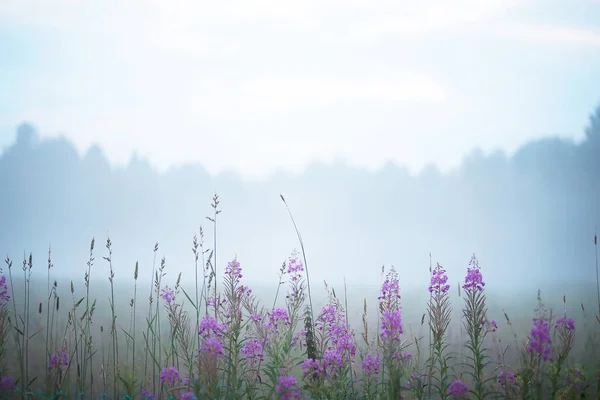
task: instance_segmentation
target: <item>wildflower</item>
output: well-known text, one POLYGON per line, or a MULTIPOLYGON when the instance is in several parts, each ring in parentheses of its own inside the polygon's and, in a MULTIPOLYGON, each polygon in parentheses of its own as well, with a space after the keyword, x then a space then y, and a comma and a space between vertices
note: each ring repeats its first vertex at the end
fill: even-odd
POLYGON ((167 285, 166 287, 162 289, 162 292, 161 297, 169 304, 175 300, 175 294, 173 290, 171 290, 167 285))
POLYGON ((391 312, 389 310, 385 310, 383 314, 381 325, 381 332, 380 336, 385 340, 387 339, 399 342, 401 340, 399 335, 403 334, 403 329, 401 321, 401 315, 399 310, 395 310, 391 312))
POLYGON ((343 363, 354 362, 356 350, 356 346, 354 342, 354 335, 352 331, 348 329, 344 321, 345 317, 343 313, 338 311, 336 304, 331 304, 322 308, 321 312, 317 318, 315 325, 319 330, 328 333, 329 341, 329 349, 335 350, 335 353, 341 357, 343 363))
POLYGON ((581 366, 576 365, 567 369, 567 374, 565 377, 565 383, 577 394, 581 394, 584 390, 584 384, 586 380, 585 371, 583 371, 581 366))
POLYGON ((0 306, 4 305, 5 304, 10 300, 10 296, 8 294, 8 288, 6 280, 6 276, 2 275, 0 278, 0 306))
POLYGON ((225 274, 229 275, 233 278, 241 279, 242 277, 240 263, 236 260, 232 260, 234 261, 229 262, 226 268, 225 269, 225 274))
POLYGON ((256 313, 251 313, 249 317, 253 322, 258 322, 262 321, 262 316, 260 314, 256 313))
POLYGON ((302 348, 302 339, 306 340, 306 335, 307 331, 305 329, 301 329, 293 336, 292 341, 292 345, 293 347, 297 347, 302 348))
POLYGON ((387 275, 381 289, 381 296, 378 297, 378 299, 382 305, 386 308, 394 308, 398 305, 398 301, 401 297, 399 291, 399 282, 397 273, 393 267, 387 275))
POLYGON ((156 396, 146 389, 142 389, 140 394, 142 399, 140 400, 157 400, 156 396))
POLYGON ((555 329, 562 327, 568 331, 573 331, 575 330, 575 326, 573 318, 568 317, 564 316, 560 316, 562 317, 558 317, 555 323, 555 329))
POLYGON ((343 367, 342 355, 335 349, 330 348, 324 351, 322 362, 322 369, 326 374, 330 376, 334 374, 337 370, 343 367))
POLYGON ((64 348, 57 353, 52 354, 50 360, 48 367, 49 370, 56 369, 61 370, 59 371, 64 371, 69 364, 69 356, 67 350, 64 348))
POLYGON ((192 392, 185 392, 180 395, 179 400, 197 400, 197 399, 196 395, 192 392))
POLYGON ((215 297, 210 297, 206 299, 207 305, 208 306, 216 306, 217 301, 215 297))
POLYGON ((279 377, 277 386, 276 387, 276 391, 281 394, 281 400, 288 400, 293 398, 300 399, 300 391, 297 386, 297 382, 296 377, 292 375, 288 376, 284 374, 283 370, 282 370, 279 377))
POLYGON ((362 369, 365 374, 370 376, 379 374, 380 359, 380 355, 376 352, 375 356, 368 354, 364 357, 362 364, 362 369))
POLYGON ((321 312, 317 318, 315 325, 318 329, 322 331, 329 326, 334 325, 336 320, 340 315, 338 315, 336 305, 331 304, 323 307, 322 308, 321 312))
POLYGON ((304 373, 304 375, 307 375, 312 372, 320 373, 321 372, 319 360, 315 360, 310 358, 308 358, 303 362, 301 367, 304 373))
POLYGON ((442 269, 441 265, 438 263, 436 268, 432 271, 432 275, 429 287, 429 292, 434 294, 445 293, 449 291, 450 285, 447 284, 448 278, 444 269, 442 269))
POLYGON ((489 323, 490 327, 490 329, 493 333, 494 332, 498 329, 497 322, 495 320, 491 320, 489 323))
POLYGON ((294 282, 299 280, 301 276, 304 269, 302 262, 298 261, 298 259, 294 257, 289 259, 288 267, 287 269, 287 273, 291 275, 291 281, 294 282))
POLYGON ((289 317, 285 308, 280 307, 273 309, 269 315, 269 321, 266 325, 271 331, 275 333, 279 333, 280 324, 286 326, 290 325, 290 321, 289 317))
POLYGON ((170 367, 166 368, 163 368, 161 373, 160 375, 160 379, 163 384, 168 384, 172 386, 174 386, 179 383, 181 382, 181 380, 179 372, 175 367, 170 367))
POLYGON ((417 391, 423 388, 422 382, 422 378, 417 374, 416 373, 412 373, 410 378, 407 383, 406 387, 414 391, 417 391))
POLYGON ((483 291, 483 287, 485 286, 485 282, 483 281, 481 272, 477 263, 476 262, 474 268, 467 268, 467 274, 465 279, 465 283, 462 287, 466 290, 483 291))
POLYGON ((207 339, 203 342, 199 351, 203 353, 210 354, 218 358, 222 357, 224 353, 223 348, 223 343, 220 339, 213 337, 207 339))
POLYGON ((487 326, 488 333, 489 332, 496 332, 497 328, 498 328, 497 323, 495 320, 491 320, 489 321, 485 319, 482 319, 481 322, 481 326, 487 326))
POLYGON ((551 340, 548 322, 544 320, 540 319, 535 319, 531 331, 529 340, 528 351, 530 353, 537 353, 546 361, 550 358, 551 350, 551 340))
POLYGON ((504 387, 508 385, 514 384, 516 379, 514 375, 514 374, 505 371, 501 371, 498 376, 497 382, 500 386, 504 387))
POLYGON ((261 341, 256 338, 252 338, 244 342, 244 346, 239 350, 242 355, 242 359, 246 360, 250 359, 252 365, 254 366, 257 362, 257 360, 263 361, 264 359, 263 347, 264 341, 261 341))
POLYGON ((468 387, 461 381, 463 380, 458 379, 451 383, 448 388, 448 395, 453 396, 458 398, 465 397, 468 391, 468 387))
POLYGON ((241 285, 240 286, 236 288, 236 290, 239 296, 244 296, 250 297, 252 293, 252 289, 247 286, 241 285))
POLYGON ((199 331, 199 335, 200 335, 207 339, 214 336, 221 338, 223 334, 227 330, 226 326, 218 322, 214 317, 210 316, 206 316, 200 321, 199 331))
POLYGON ((412 354, 409 352, 398 352, 392 355, 392 360, 399 360, 399 362, 403 363, 411 359, 412 359, 412 354))
POLYGON ((12 391, 14 388, 14 378, 11 376, 6 375, 8 376, 3 376, 0 381, 0 389, 6 391, 12 391))

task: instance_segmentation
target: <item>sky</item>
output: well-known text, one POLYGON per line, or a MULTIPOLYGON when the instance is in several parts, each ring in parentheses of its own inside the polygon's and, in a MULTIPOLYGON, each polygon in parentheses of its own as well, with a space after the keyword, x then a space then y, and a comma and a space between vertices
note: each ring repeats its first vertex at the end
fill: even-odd
POLYGON ((342 162, 375 170, 389 161, 408 167, 415 174, 431 163, 446 171, 459 165, 463 157, 477 147, 488 153, 500 149, 510 154, 532 139, 554 135, 580 141, 590 113, 600 102, 600 2, 596 0, 454 0, 395 1, 387 0, 306 0, 299 2, 272 0, 214 2, 141 0, 118 1, 50 0, 3 0, 0 9, 0 149, 14 142, 16 128, 23 120, 33 123, 43 137, 67 136, 83 155, 96 142, 114 165, 127 165, 135 151, 160 170, 190 162, 200 162, 212 173, 231 169, 247 179, 263 179, 281 169, 301 172, 311 161, 342 162))

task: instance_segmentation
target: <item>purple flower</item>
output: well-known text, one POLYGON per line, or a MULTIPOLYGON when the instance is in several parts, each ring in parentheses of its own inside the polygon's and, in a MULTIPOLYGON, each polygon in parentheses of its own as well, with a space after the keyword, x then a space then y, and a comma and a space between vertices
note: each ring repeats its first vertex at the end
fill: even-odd
POLYGON ((568 318, 565 316, 561 316, 556 319, 555 325, 555 329, 562 327, 568 331, 574 331, 575 329, 575 324, 573 318, 568 317, 568 318))
POLYGON ((310 358, 308 358, 303 362, 301 367, 304 373, 304 375, 308 375, 312 372, 320 373, 321 372, 319 360, 315 360, 310 358))
POLYGON ((4 305, 5 304, 10 300, 10 296, 8 294, 8 288, 5 275, 0 276, 0 306, 4 305))
MULTIPOLYGON (((356 346, 354 342, 354 333, 346 327, 344 314, 338 311, 336 305, 331 304, 322 308, 321 312, 317 318, 315 325, 316 328, 325 333, 326 332, 329 338, 329 344, 328 349, 332 350, 342 358, 342 363, 354 362, 354 358, 356 351, 356 346)), ((323 369, 326 367, 322 365, 323 369)))
POLYGON ((307 333, 305 329, 301 329, 293 336, 292 341, 292 345, 293 347, 297 347, 302 348, 302 339, 306 340, 306 333, 307 333))
POLYGON ((579 367, 575 366, 568 369, 567 374, 565 378, 565 383, 571 387, 573 391, 577 394, 581 394, 584 390, 583 385, 586 380, 585 374, 583 372, 579 367))
POLYGON ((146 389, 142 389, 140 394, 142 399, 140 400, 157 400, 156 396, 146 389))
POLYGON ((432 275, 429 287, 429 292, 434 294, 445 293, 449 291, 450 285, 447 284, 448 278, 445 271, 439 263, 438 263, 436 268, 432 271, 432 275))
POLYGON ((241 272, 242 270, 238 261, 234 259, 230 262, 228 264, 226 268, 225 269, 225 274, 229 275, 234 278, 240 279, 242 278, 242 274, 241 272))
POLYGON ((201 320, 198 333, 202 337, 203 341, 199 350, 200 353, 207 353, 219 358, 224 354, 222 338, 227 329, 226 325, 220 323, 213 317, 207 315, 201 320))
POLYGON ((247 296, 247 297, 251 296, 252 292, 252 289, 247 286, 241 285, 236 289, 236 290, 239 296, 247 296))
POLYGON ((295 257, 290 257, 288 264, 287 273, 291 275, 290 281, 291 280, 292 282, 296 282, 301 278, 303 271, 304 273, 304 268, 302 262, 300 261, 295 257))
POLYGON ((300 398, 300 391, 297 386, 297 382, 296 377, 292 375, 290 376, 285 375, 283 370, 282 370, 279 377, 277 386, 276 387, 276 391, 281 394, 281 400, 288 400, 294 398, 300 398))
POLYGON ((185 392, 180 395, 179 400, 197 400, 197 399, 196 395, 192 392, 185 392))
POLYGON ((167 285, 166 287, 162 289, 162 292, 161 297, 169 304, 175 300, 175 294, 173 290, 171 290, 167 285))
POLYGON ((399 352, 392 355, 392 359, 395 360, 399 360, 400 362, 404 362, 408 360, 412 359, 412 354, 409 352, 399 352))
POLYGON ((262 321, 262 316, 260 314, 256 313, 251 313, 249 317, 253 322, 258 322, 262 321))
POLYGON ((11 376, 6 375, 8 376, 3 376, 0 381, 0 389, 1 389, 5 391, 12 391, 14 388, 14 378, 11 376))
POLYGON ((550 358, 551 350, 551 340, 549 326, 548 322, 544 320, 538 319, 533 320, 533 326, 531 330, 529 341, 528 350, 529 353, 534 353, 538 354, 543 357, 543 360, 546 361, 550 358))
POLYGON ((399 310, 395 310, 391 312, 385 309, 381 323, 381 331, 380 335, 382 339, 386 340, 401 341, 400 335, 403 334, 403 329, 401 321, 401 315, 399 310))
POLYGON ((204 340, 199 351, 202 353, 210 354, 218 358, 222 357, 224 353, 223 347, 223 343, 220 339, 213 337, 204 340))
POLYGON ((515 383, 515 376, 511 372, 501 371, 498 376, 497 382, 500 386, 505 387, 506 385, 510 385, 515 383))
POLYGON ((226 330, 226 326, 220 323, 214 317, 207 315, 201 320, 199 328, 199 334, 206 339, 215 336, 221 338, 226 330))
POLYGON ((490 326, 490 330, 493 332, 495 332, 498 328, 497 322, 494 320, 492 320, 489 322, 490 326))
POLYGON ((380 356, 377 352, 376 355, 367 354, 364 358, 362 364, 362 369, 365 374, 370 376, 379 374, 380 356))
POLYGON ((343 367, 342 355, 335 349, 329 348, 324 352, 321 366, 322 370, 326 375, 330 376, 334 375, 336 371, 337 371, 343 367))
POLYGON ((271 332, 275 333, 279 333, 280 326, 290 326, 290 320, 286 310, 283 307, 273 309, 269 315, 269 320, 268 324, 265 324, 271 332))
POLYGON ((422 381, 421 377, 417 374, 413 373, 408 381, 406 386, 407 388, 415 391, 418 390, 422 389, 423 386, 421 381, 422 381))
POLYGON ((481 321, 481 325, 482 327, 487 325, 487 330, 491 332, 496 332, 497 328, 498 328, 497 323, 495 320, 490 320, 490 321, 483 319, 481 321))
POLYGON ((69 365, 69 356, 67 350, 64 348, 57 353, 52 354, 50 360, 48 367, 49 370, 56 369, 61 371, 65 371, 67 366, 69 365))
POLYGON ((207 306, 216 306, 216 304, 217 302, 215 297, 210 297, 206 299, 207 306))
POLYGON ((397 273, 393 266, 390 271, 387 275, 381 289, 381 294, 378 298, 385 308, 389 308, 396 304, 401 297, 399 292, 400 290, 399 286, 399 282, 397 273))
POLYGON ((249 360, 253 366, 257 364, 258 360, 262 361, 264 360, 263 345, 264 342, 257 339, 257 338, 253 338, 245 341, 243 346, 240 351, 243 360, 249 360))
POLYGON ((160 379, 163 384, 168 384, 172 386, 177 385, 175 384, 181 383, 181 380, 179 372, 176 368, 172 366, 173 367, 163 368, 162 371, 160 375, 160 379))
POLYGON ((298 261, 297 258, 294 257, 289 259, 288 267, 287 272, 289 274, 297 274, 304 271, 304 268, 302 262, 298 261))
POLYGON ((468 391, 468 387, 461 381, 463 380, 458 379, 451 383, 448 388, 448 394, 455 397, 459 398, 461 397, 465 397, 468 391))
POLYGON ((485 285, 485 282, 483 281, 481 272, 477 263, 475 261, 474 268, 467 268, 467 274, 465 278, 465 282, 462 288, 468 291, 470 290, 482 292, 485 285))
POLYGON ((335 324, 336 320, 338 319, 340 315, 338 315, 336 305, 332 304, 322 307, 321 312, 317 318, 315 325, 319 330, 323 331, 328 327, 335 324))

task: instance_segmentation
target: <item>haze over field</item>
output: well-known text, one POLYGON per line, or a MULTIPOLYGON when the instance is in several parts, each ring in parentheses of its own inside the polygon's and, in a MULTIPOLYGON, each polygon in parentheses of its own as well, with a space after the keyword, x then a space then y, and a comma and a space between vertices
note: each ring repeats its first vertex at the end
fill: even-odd
POLYGON ((429 253, 447 268, 452 280, 461 280, 472 252, 477 253, 488 280, 504 287, 526 285, 532 289, 559 281, 574 283, 593 280, 595 275, 593 242, 594 226, 600 218, 600 184, 597 175, 600 170, 600 110, 593 116, 582 143, 550 138, 526 144, 511 158, 499 152, 487 156, 476 151, 465 158, 460 168, 450 173, 440 173, 433 167, 415 176, 391 163, 374 173, 342 164, 313 164, 301 175, 279 173, 263 182, 246 181, 232 173, 211 175, 200 164, 174 168, 159 174, 142 159, 134 159, 127 168, 113 168, 96 146, 80 158, 67 139, 39 139, 29 124, 19 127, 16 143, 6 148, 0 157, 1 208, 0 251, 19 263, 24 252, 34 252, 35 272, 44 278, 48 244, 52 246, 55 275, 82 277, 92 237, 96 237, 97 270, 92 277, 107 276, 105 262, 99 257, 107 255, 103 245, 109 233, 113 243, 117 280, 130 278, 137 259, 143 274, 151 269, 154 242, 159 241, 158 259, 166 254, 168 278, 174 281, 181 270, 185 277, 193 277, 192 237, 203 224, 207 249, 212 247, 212 226, 205 217, 211 215, 210 200, 215 190, 219 193, 223 212, 218 216, 218 268, 237 255, 249 282, 275 282, 279 266, 299 243, 279 193, 283 193, 291 207, 305 242, 312 279, 340 284, 344 276, 352 284, 378 285, 381 265, 396 265, 407 288, 414 284, 425 287, 428 275, 429 253))

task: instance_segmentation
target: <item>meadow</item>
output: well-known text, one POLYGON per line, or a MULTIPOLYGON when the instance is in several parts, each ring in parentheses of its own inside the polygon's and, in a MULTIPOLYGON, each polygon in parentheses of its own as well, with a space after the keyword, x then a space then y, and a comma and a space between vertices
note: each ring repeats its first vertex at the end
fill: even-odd
POLYGON ((52 254, 49 250, 43 267, 30 254, 17 262, 7 256, 0 280, 0 390, 4 398, 75 399, 492 399, 563 399, 600 398, 600 294, 597 273, 586 287, 558 282, 552 293, 564 293, 558 298, 546 299, 544 292, 502 297, 494 282, 486 282, 484 268, 473 254, 460 277, 449 277, 441 264, 430 262, 430 277, 420 290, 403 290, 401 270, 376 266, 368 269, 381 275, 380 287, 312 285, 303 240, 297 229, 300 251, 294 251, 278 270, 278 279, 272 286, 246 287, 242 261, 217 259, 217 229, 220 202, 216 194, 211 207, 212 247, 207 247, 202 227, 192 241, 195 276, 185 276, 169 269, 165 258, 159 258, 159 243, 155 244, 152 276, 140 276, 138 265, 128 269, 113 264, 111 239, 107 238, 101 245, 92 238, 85 270, 75 271, 71 282, 56 282, 52 276, 52 254), (46 283, 32 280, 33 268, 45 268, 46 283), (130 275, 131 285, 116 282, 115 275, 130 275))

